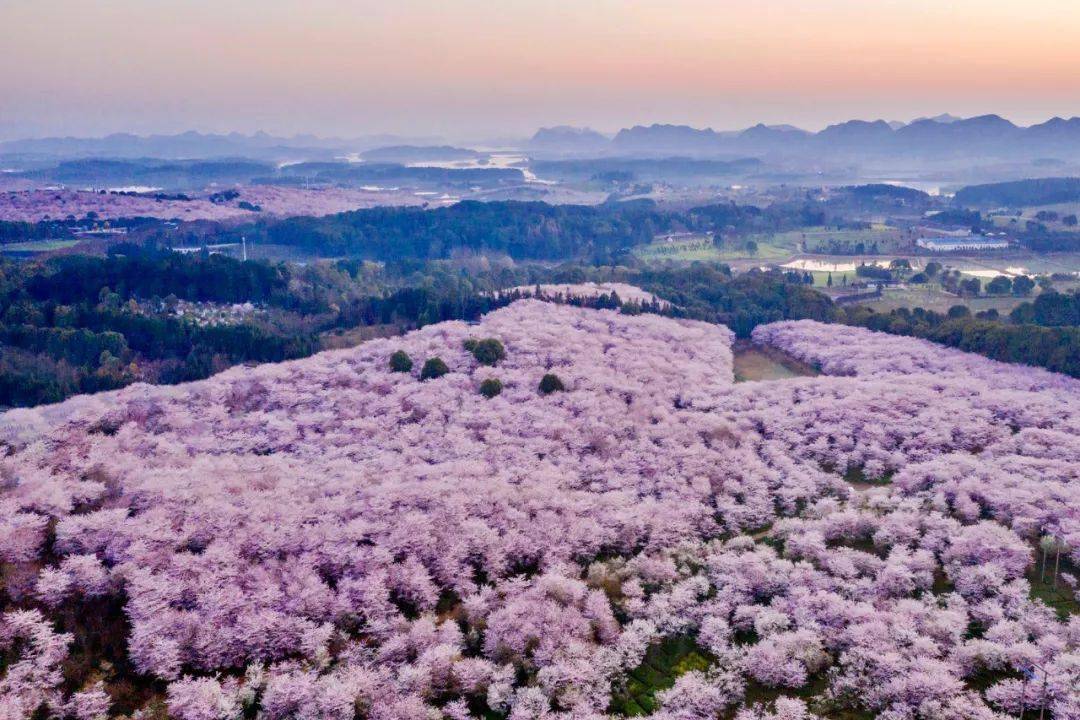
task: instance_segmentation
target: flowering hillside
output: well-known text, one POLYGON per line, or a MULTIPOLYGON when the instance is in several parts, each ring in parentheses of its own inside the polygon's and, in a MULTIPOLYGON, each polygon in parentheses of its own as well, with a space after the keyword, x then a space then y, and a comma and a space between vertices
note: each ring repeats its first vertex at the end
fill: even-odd
POLYGON ((960 351, 946 348, 928 341, 875 332, 852 326, 834 326, 827 329, 828 342, 824 342, 821 325, 812 321, 788 321, 759 326, 753 334, 755 341, 782 349, 802 361, 818 365, 827 373, 835 375, 885 376, 929 373, 942 377, 977 377, 991 382, 993 387, 1012 387, 1032 390, 1056 389, 1075 394, 1080 388, 1080 380, 1035 368, 1005 364, 960 351))
POLYGON ((203 193, 195 194, 188 200, 154 196, 153 192, 138 194, 103 193, 98 191, 66 189, 35 189, 3 192, 0 185, 0 220, 31 222, 72 217, 80 220, 90 213, 101 219, 144 217, 186 220, 220 220, 257 217, 256 213, 239 205, 240 201, 259 208, 263 213, 278 216, 324 216, 356 209, 392 205, 421 205, 432 200, 404 191, 369 190, 333 187, 319 188, 297 188, 268 185, 245 185, 237 199, 227 202, 214 202, 203 193))
POLYGON ((143 716, 199 720, 238 718, 591 720, 634 713, 664 720, 850 717, 987 719, 1043 705, 1055 720, 1080 719, 1080 626, 1069 586, 1080 549, 1080 384, 1040 371, 999 364, 903 339, 812 323, 784 323, 760 329, 757 336, 832 374, 816 378, 732 384, 731 332, 713 325, 524 301, 487 315, 479 324, 447 323, 290 363, 232 370, 186 387, 138 387, 0 415, 0 544, 5 612, 0 615, 0 720, 45 713, 84 720, 146 707, 143 716), (1040 540, 1060 565, 1055 591, 1039 577, 1040 540))

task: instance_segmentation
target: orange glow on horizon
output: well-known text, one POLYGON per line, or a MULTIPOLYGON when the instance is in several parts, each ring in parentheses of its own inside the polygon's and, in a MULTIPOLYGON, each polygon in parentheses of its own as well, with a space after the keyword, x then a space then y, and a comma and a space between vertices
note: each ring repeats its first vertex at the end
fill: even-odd
POLYGON ((734 129, 756 121, 791 122, 813 128, 852 116, 898 118, 945 111, 964 113, 998 112, 1020 122, 1040 121, 1053 114, 1080 114, 1080 4, 1069 0, 957 0, 947 3, 924 0, 712 1, 581 0, 561 3, 401 0, 391 4, 337 0, 105 1, 91 4, 70 0, 9 0, 0 7, 0 63, 11 71, 0 78, 0 133, 37 124, 111 128, 312 130, 323 133, 375 131, 440 132, 461 129, 521 131, 556 122, 588 124, 611 130, 635 122, 670 121, 734 129))

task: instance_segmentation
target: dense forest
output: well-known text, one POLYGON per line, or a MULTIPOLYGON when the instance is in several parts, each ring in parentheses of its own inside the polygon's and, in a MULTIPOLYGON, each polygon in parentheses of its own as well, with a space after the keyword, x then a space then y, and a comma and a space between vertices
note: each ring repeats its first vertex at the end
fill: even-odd
MULTIPOLYGON (((37 222, 11 221, 0 220, 0 244, 40 240, 67 239, 74 237, 74 231, 94 218, 86 218, 78 219, 70 218, 62 220, 45 220, 37 222)), ((154 218, 134 217, 108 221, 111 228, 124 228, 131 232, 143 230, 161 233, 162 222, 154 218)))
POLYGON ((449 207, 430 210, 410 208, 379 208, 350 212, 321 218, 301 217, 257 225, 244 231, 248 236, 275 244, 295 246, 323 255, 345 255, 382 260, 444 258, 462 254, 498 253, 525 260, 559 260, 569 258, 604 259, 621 250, 650 241, 657 233, 671 229, 680 218, 657 210, 652 203, 624 203, 605 207, 555 206, 542 203, 502 202, 493 203, 463 202, 449 207))
MULTIPOLYGON (((357 210, 320 217, 303 216, 290 218, 262 217, 243 224, 207 221, 176 224, 141 217, 111 221, 109 225, 126 227, 134 238, 164 246, 179 246, 239 242, 241 236, 257 243, 284 246, 318 257, 351 257, 384 261, 442 259, 472 254, 501 254, 517 260, 562 261, 570 260, 606 264, 623 261, 623 255, 635 246, 651 242, 659 233, 685 231, 719 234, 777 233, 800 228, 825 226, 857 229, 867 224, 853 219, 871 210, 882 213, 929 212, 935 199, 919 191, 885 185, 866 185, 835 189, 828 197, 798 196, 762 207, 724 202, 688 208, 661 207, 651 200, 612 201, 596 205, 553 205, 541 202, 502 201, 494 202, 465 201, 441 208, 383 207, 357 210)), ((74 227, 87 219, 30 223, 0 222, 0 243, 71 237, 74 227)), ((1042 222, 1016 229, 1026 243, 1054 247, 1075 244, 1076 234, 1052 232, 1042 222)), ((937 208, 944 211, 927 217, 926 223, 983 227, 984 220, 977 211, 937 208)), ((336 163, 314 164, 306 171, 317 174, 335 168, 336 163)), ((296 174, 282 180, 307 183, 306 175, 296 174)), ((615 176, 633 176, 634 172, 612 169, 615 176)), ((289 172, 303 173, 303 166, 289 167, 289 172)), ((440 172, 438 168, 412 168, 440 172)))
POLYGON ((629 249, 653 241, 658 233, 681 231, 720 232, 776 232, 811 225, 822 225, 828 219, 824 210, 810 203, 776 204, 767 208, 723 203, 682 210, 662 209, 649 200, 604 203, 598 206, 556 205, 539 202, 486 202, 466 201, 444 208, 377 207, 327 216, 261 220, 241 226, 195 226, 146 234, 148 240, 162 244, 202 244, 212 237, 214 242, 238 242, 241 235, 258 243, 289 246, 320 257, 348 257, 394 262, 406 259, 431 260, 476 255, 503 255, 519 261, 577 261, 596 264, 626 263, 629 249))
POLYGON ((219 256, 199 257, 128 249, 128 253, 101 258, 82 256, 56 257, 44 263, 0 263, 0 406, 28 405, 58 401, 69 395, 115 388, 137 381, 172 383, 202 378, 236 363, 278 361, 306 356, 322 348, 320 334, 343 328, 380 325, 410 327, 457 317, 474 318, 508 301, 478 292, 467 279, 448 272, 393 274, 356 262, 303 267, 238 261, 219 256))
MULTIPOLYGON (((989 312, 974 318, 961 306, 946 314, 916 309, 881 313, 859 307, 839 308, 795 273, 753 271, 734 276, 725 264, 618 265, 463 262, 406 259, 384 265, 353 259, 298 265, 238 261, 221 255, 184 255, 120 244, 106 257, 60 256, 42 262, 0 263, 0 407, 55 402, 73 394, 116 388, 137 381, 172 383, 203 378, 237 363, 278 361, 302 357, 334 344, 335 335, 367 327, 389 334, 449 319, 472 320, 519 297, 503 289, 545 283, 617 282, 635 285, 671 303, 664 307, 640 307, 611 296, 589 302, 600 307, 622 307, 625 312, 648 311, 724 324, 744 338, 759 324, 802 318, 859 325, 884 332, 921 337, 1000 360, 1027 363, 1080 377, 1080 301, 1076 295, 1046 292, 1016 308, 1008 319, 989 312)), ((708 212, 735 223, 748 221, 742 209, 717 206, 708 212)))
POLYGON ((836 318, 836 309, 828 297, 806 285, 802 281, 776 271, 768 272, 755 271, 735 276, 723 265, 696 264, 686 267, 646 268, 628 274, 622 281, 637 285, 674 304, 666 314, 724 324, 731 328, 738 337, 747 338, 755 326, 780 320, 807 319, 830 321, 836 318))
POLYGON ((1047 205, 1080 201, 1080 178, 1072 177, 1060 177, 1022 180, 969 186, 960 189, 955 196, 955 201, 962 205, 1002 205, 1016 207, 1047 205))
POLYGON ((36 223, 7 221, 0 220, 0 244, 70 237, 70 231, 67 223, 51 222, 40 222, 36 223))
MULTIPOLYGON (((443 261, 374 264, 353 259, 302 265, 239 261, 218 255, 183 255, 119 244, 108 257, 63 256, 36 263, 2 263, 0 272, 0 407, 58 401, 72 394, 116 388, 138 380, 169 383, 203 378, 236 363, 277 361, 305 356, 325 347, 326 336, 353 328, 378 327, 393 332, 451 319, 473 319, 518 297, 501 289, 543 282, 627 281, 674 302, 667 314, 727 324, 744 337, 758 324, 783 319, 831 319, 835 311, 827 297, 777 272, 755 272, 734 277, 726 266, 697 264, 689 267, 643 268, 583 264, 478 266, 470 269, 443 261)), ((593 304, 618 308, 623 303, 617 298, 601 298, 593 304)))

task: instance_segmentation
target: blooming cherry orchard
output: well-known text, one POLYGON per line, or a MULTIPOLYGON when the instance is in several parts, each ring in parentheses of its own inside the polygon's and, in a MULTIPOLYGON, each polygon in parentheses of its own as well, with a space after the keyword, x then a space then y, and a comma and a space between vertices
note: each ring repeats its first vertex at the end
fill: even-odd
POLYGON ((244 185, 238 198, 227 202, 213 202, 209 197, 215 189, 190 194, 189 199, 181 199, 151 190, 140 194, 96 191, 83 189, 27 188, 5 191, 0 183, 0 220, 10 221, 35 222, 46 220, 85 219, 88 213, 101 220, 147 217, 169 220, 222 220, 258 217, 259 213, 248 208, 257 206, 262 214, 278 216, 323 216, 362 208, 432 204, 446 204, 438 198, 427 198, 408 191, 338 187, 303 188, 269 185, 244 185))
POLYGON ((117 715, 125 698, 103 672, 71 676, 64 659, 82 649, 79 610, 117 605, 124 637, 122 665, 154 704, 179 720, 328 718, 346 720, 591 720, 635 713, 659 720, 865 718, 989 720, 1040 707, 1055 720, 1080 720, 1080 618, 1036 593, 1044 538, 1052 537, 1067 573, 1080 561, 1080 383, 1041 370, 1005 365, 914 340, 804 321, 758 327, 754 339, 823 369, 822 377, 734 384, 730 332, 721 326, 522 300, 470 324, 451 322, 290 363, 233 369, 201 382, 171 387, 136 387, 0 415, 0 563, 0 720, 31 715, 83 718, 117 715), (665 647, 695 648, 692 658, 680 656, 650 688, 641 679, 665 647), (498 339, 506 352, 494 368, 480 364, 464 343, 498 339), (449 372, 420 382, 421 367, 438 356, 449 372), (559 376, 564 391, 543 395, 537 386, 548 373, 559 376), (488 398, 478 388, 496 374, 503 391, 488 398))

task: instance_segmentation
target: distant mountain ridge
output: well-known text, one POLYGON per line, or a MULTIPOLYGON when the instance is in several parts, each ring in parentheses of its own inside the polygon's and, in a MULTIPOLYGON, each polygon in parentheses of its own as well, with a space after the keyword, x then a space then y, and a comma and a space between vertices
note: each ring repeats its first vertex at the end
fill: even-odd
POLYGON ((206 134, 190 131, 181 134, 140 136, 128 133, 118 133, 96 138, 60 137, 38 138, 0 142, 0 156, 14 156, 43 159, 108 157, 113 158, 208 159, 212 158, 241 157, 283 161, 324 158, 329 159, 341 153, 363 151, 386 146, 433 145, 440 143, 440 138, 408 138, 392 135, 374 135, 350 139, 340 138, 322 138, 308 134, 280 137, 260 132, 248 136, 239 133, 219 134, 206 134))
POLYGON ((608 155, 659 157, 676 155, 692 157, 756 154, 768 155, 819 155, 826 153, 841 155, 908 155, 944 158, 976 153, 990 157, 1032 157, 1057 156, 1080 159, 1080 118, 1053 118, 1041 124, 1021 127, 1000 116, 992 114, 966 118, 944 114, 933 117, 918 119, 906 124, 881 120, 852 120, 828 126, 816 134, 790 125, 755 125, 741 131, 725 132, 712 129, 668 124, 639 125, 623 129, 602 148, 592 147, 608 155))
MULTIPOLYGON (((651 158, 673 157, 731 159, 753 155, 765 158, 799 157, 882 158, 910 156, 922 160, 960 158, 972 155, 988 158, 1080 160, 1080 117, 1056 118, 1023 128, 994 113, 964 119, 947 113, 906 123, 853 119, 812 132, 789 125, 758 124, 740 131, 725 131, 674 124, 637 125, 620 130, 612 138, 590 128, 560 126, 541 128, 519 148, 537 157, 550 159, 613 156, 651 158)), ((241 158, 279 163, 332 160, 347 155, 359 154, 377 158, 382 154, 402 162, 413 156, 464 159, 475 151, 466 147, 450 147, 440 138, 408 138, 377 134, 351 139, 298 135, 287 138, 258 133, 251 135, 186 133, 175 135, 149 135, 115 134, 100 138, 45 138, 0 142, 0 157, 20 159, 27 168, 29 163, 63 159, 106 158, 212 159, 241 158)))
POLYGON ((601 150, 605 148, 609 142, 610 138, 590 128, 579 128, 566 125, 539 129, 528 142, 528 149, 559 154, 564 153, 585 152, 601 150))
POLYGON ((962 120, 965 118, 947 113, 943 113, 933 117, 925 117, 919 118, 912 122, 928 120, 940 123, 948 124, 962 120))
POLYGON ((639 153, 646 154, 677 154, 681 153, 698 154, 716 150, 723 137, 710 128, 698 129, 682 125, 654 124, 650 126, 637 126, 620 130, 611 142, 611 147, 618 151, 631 154, 639 153))

